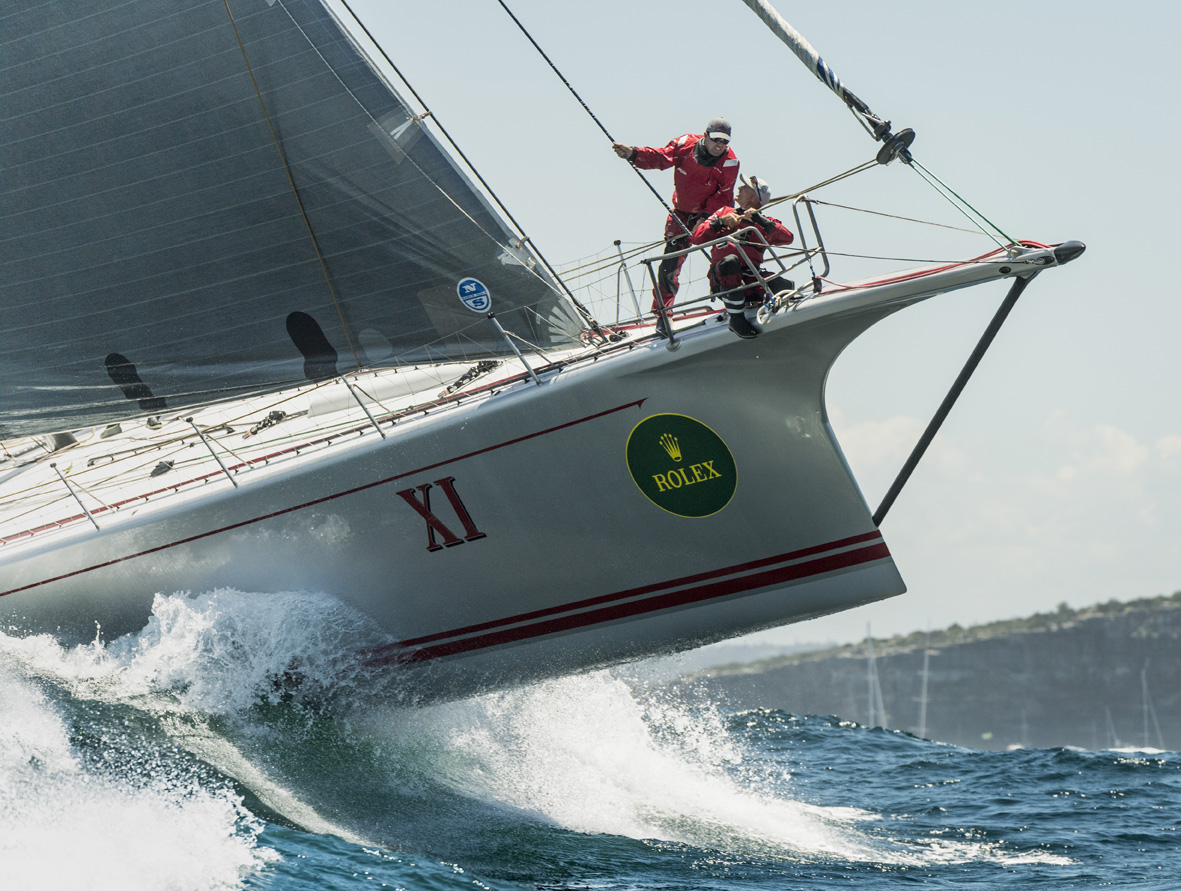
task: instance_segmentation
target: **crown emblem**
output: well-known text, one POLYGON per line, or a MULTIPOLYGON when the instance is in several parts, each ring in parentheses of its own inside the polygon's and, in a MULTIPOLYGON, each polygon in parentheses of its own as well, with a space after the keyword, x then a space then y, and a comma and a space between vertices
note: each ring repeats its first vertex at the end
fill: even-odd
POLYGON ((679 462, 683 459, 678 439, 670 434, 666 433, 661 435, 659 442, 665 450, 675 462, 679 462))

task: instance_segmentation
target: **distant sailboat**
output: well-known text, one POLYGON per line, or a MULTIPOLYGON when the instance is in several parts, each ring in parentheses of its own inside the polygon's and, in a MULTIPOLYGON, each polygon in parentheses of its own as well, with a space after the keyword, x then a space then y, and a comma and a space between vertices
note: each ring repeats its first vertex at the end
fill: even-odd
POLYGON ((1143 744, 1145 748, 1149 748, 1149 723, 1150 717, 1155 731, 1157 744, 1161 751, 1165 749, 1163 737, 1149 690, 1147 677, 1148 659, 1140 672, 1141 678, 1143 722, 1143 744))
POLYGON ((1105 706, 1105 715, 1108 748, 1121 751, 1146 751, 1165 750, 1165 745, 1149 689, 1147 675, 1149 660, 1146 660, 1140 672, 1142 725, 1141 746, 1135 747, 1122 739, 1117 735, 1110 708, 1105 706), (1155 732, 1157 746, 1152 748, 1150 733, 1150 723, 1155 732))
POLYGON ((872 727, 879 726, 886 727, 888 723, 888 718, 884 704, 870 627, 867 625, 866 643, 867 655, 867 685, 868 717, 867 726, 872 727))
POLYGON ((1112 717, 1110 707, 1105 707, 1105 713, 1108 748, 1113 749, 1121 748, 1123 745, 1116 731, 1112 717))
POLYGON ((927 739, 927 718, 929 683, 929 666, 932 653, 929 643, 930 639, 930 630, 926 634, 923 656, 923 664, 921 675, 920 707, 917 734, 920 738, 927 739))

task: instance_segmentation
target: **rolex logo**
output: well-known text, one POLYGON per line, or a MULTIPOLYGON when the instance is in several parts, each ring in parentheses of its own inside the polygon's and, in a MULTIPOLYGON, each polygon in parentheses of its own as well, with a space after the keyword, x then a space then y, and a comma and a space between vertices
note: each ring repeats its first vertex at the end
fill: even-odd
POLYGON ((626 448, 627 463, 632 479, 643 495, 660 509, 679 517, 698 518, 712 516, 725 508, 735 494, 737 486, 737 468, 732 453, 720 436, 702 422, 688 416, 674 413, 662 413, 647 417, 634 427, 629 435, 626 448))
POLYGON ((665 432, 660 438, 660 443, 667 453, 674 461, 679 462, 683 459, 678 438, 665 432))

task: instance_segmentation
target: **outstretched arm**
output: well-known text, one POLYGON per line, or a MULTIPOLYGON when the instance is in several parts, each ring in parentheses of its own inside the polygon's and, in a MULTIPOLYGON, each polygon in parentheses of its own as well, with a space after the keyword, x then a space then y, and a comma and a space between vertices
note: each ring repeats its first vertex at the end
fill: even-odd
POLYGON ((679 158, 692 149, 695 139, 689 134, 674 139, 662 148, 634 146, 630 147, 620 143, 614 143, 613 148, 620 157, 626 158, 638 169, 667 169, 676 165, 679 158), (630 155, 620 151, 625 149, 630 155))

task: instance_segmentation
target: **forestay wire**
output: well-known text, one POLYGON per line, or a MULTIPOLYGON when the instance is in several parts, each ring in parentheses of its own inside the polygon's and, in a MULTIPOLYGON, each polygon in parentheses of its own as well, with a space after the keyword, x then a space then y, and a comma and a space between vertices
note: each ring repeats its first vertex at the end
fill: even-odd
POLYGON ((903 130, 896 135, 891 133, 891 122, 875 115, 862 100, 850 91, 810 43, 777 12, 768 0, 742 0, 819 80, 843 101, 865 129, 875 138, 885 144, 878 155, 877 162, 884 165, 895 158, 900 159, 938 192, 981 231, 1001 247, 1016 241, 917 161, 909 151, 909 146, 914 137, 913 131, 903 130), (1006 240, 1003 244, 994 236, 994 232, 1006 240))
POLYGON ((1002 247, 1006 246, 989 233, 988 228, 1001 235, 1007 244, 1016 244, 1015 240, 994 223, 977 210, 958 194, 912 157, 910 165, 920 177, 930 184, 954 206, 961 213, 997 244, 1002 247))
MULTIPOLYGON (((872 114, 864 103, 847 90, 815 50, 771 6, 769 0, 744 0, 747 6, 758 15, 816 76, 845 102, 875 139, 881 140, 884 144, 877 157, 878 163, 885 164, 897 158, 903 161, 992 240, 997 241, 986 226, 1006 240, 1007 244, 996 243, 1003 249, 1016 244, 1014 240, 915 160, 908 150, 914 138, 913 131, 905 130, 896 135, 890 133, 890 121, 884 121, 872 114)), ((1022 292, 1034 276, 1035 272, 1031 275, 1016 276, 1008 294, 979 341, 976 347, 878 508, 872 516, 873 523, 879 527, 901 490, 908 480, 1022 292)))

